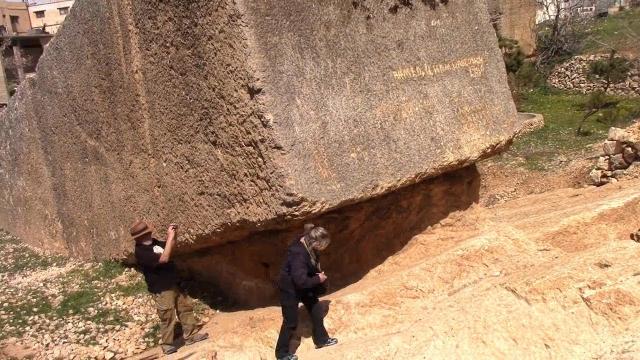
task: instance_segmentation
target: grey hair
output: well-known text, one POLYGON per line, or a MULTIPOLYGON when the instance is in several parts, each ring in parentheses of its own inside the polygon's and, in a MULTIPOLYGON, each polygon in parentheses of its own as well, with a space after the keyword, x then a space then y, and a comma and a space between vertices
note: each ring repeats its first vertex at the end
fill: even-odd
POLYGON ((304 224, 304 234, 305 236, 309 234, 309 233, 315 226, 315 225, 311 223, 306 223, 308 224, 304 224))
POLYGON ((330 243, 330 237, 329 233, 325 228, 321 227, 316 227, 311 224, 305 224, 305 237, 308 245, 312 245, 318 243, 322 244, 326 246, 330 243), (313 226, 308 228, 309 225, 313 226))

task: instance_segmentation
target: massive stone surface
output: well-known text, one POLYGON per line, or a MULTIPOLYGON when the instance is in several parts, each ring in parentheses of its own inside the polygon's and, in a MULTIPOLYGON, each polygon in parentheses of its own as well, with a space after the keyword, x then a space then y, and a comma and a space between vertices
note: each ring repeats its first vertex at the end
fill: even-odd
POLYGON ((536 23, 536 15, 539 3, 535 0, 489 0, 490 10, 496 22, 499 31, 502 36, 511 39, 517 40, 522 50, 526 55, 530 55, 534 53, 536 46, 536 34, 535 29, 536 23))
POLYGON ((172 222, 182 223, 182 237, 190 250, 240 239, 256 231, 285 227, 296 221, 399 189, 469 164, 500 149, 518 132, 520 124, 505 81, 504 66, 484 0, 462 1, 292 0, 285 5, 280 1, 78 0, 65 24, 45 51, 35 77, 24 83, 1 118, 0 225, 34 244, 61 249, 83 257, 121 256, 132 248, 126 229, 134 217, 145 217, 160 226, 172 222))

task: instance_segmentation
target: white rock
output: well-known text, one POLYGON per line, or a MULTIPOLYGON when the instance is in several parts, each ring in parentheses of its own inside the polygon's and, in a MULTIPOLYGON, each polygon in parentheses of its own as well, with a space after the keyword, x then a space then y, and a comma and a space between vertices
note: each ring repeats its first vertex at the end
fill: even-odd
POLYGON ((596 169, 599 170, 610 170, 610 166, 609 157, 607 156, 605 157, 599 157, 596 164, 596 169))
POLYGON ((605 155, 615 155, 621 153, 623 150, 622 143, 617 141, 605 141, 603 144, 603 150, 605 155))
POLYGON ((616 141, 625 142, 629 140, 629 135, 624 131, 626 130, 622 129, 613 127, 609 129, 608 136, 608 140, 612 141, 616 141))

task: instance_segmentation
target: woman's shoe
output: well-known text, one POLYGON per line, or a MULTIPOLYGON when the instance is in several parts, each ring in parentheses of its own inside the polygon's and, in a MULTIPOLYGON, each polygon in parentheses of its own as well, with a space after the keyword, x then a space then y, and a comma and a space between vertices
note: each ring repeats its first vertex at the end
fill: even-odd
POLYGON ((177 352, 177 347, 173 345, 162 345, 162 348, 161 346, 164 355, 167 355, 172 354, 177 352))
POLYGON ((290 354, 286 356, 281 358, 278 358, 278 360, 298 360, 298 359, 297 355, 293 354, 290 354))
POLYGON ((316 344, 316 349, 320 349, 321 348, 335 345, 339 342, 338 341, 336 338, 328 338, 324 343, 320 344, 316 344))
POLYGON ((185 345, 189 345, 208 339, 209 337, 208 333, 197 333, 186 339, 185 340, 185 345))

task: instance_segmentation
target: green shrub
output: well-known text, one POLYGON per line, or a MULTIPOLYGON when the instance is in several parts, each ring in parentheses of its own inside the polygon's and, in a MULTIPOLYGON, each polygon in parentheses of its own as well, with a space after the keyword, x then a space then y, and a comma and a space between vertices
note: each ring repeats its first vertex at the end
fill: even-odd
POLYGON ((520 68, 524 62, 525 56, 520 47, 517 40, 501 37, 499 39, 499 46, 502 51, 505 64, 508 73, 516 73, 520 68))
POLYGON ((615 50, 611 50, 609 57, 606 59, 599 60, 591 63, 590 66, 589 79, 601 79, 605 81, 605 91, 607 91, 611 84, 622 82, 628 77, 629 72, 631 69, 630 63, 624 58, 615 56, 616 52, 615 50))
POLYGON ((524 62, 515 75, 516 82, 519 90, 528 90, 543 86, 545 82, 544 76, 538 71, 533 63, 529 62, 524 62))

